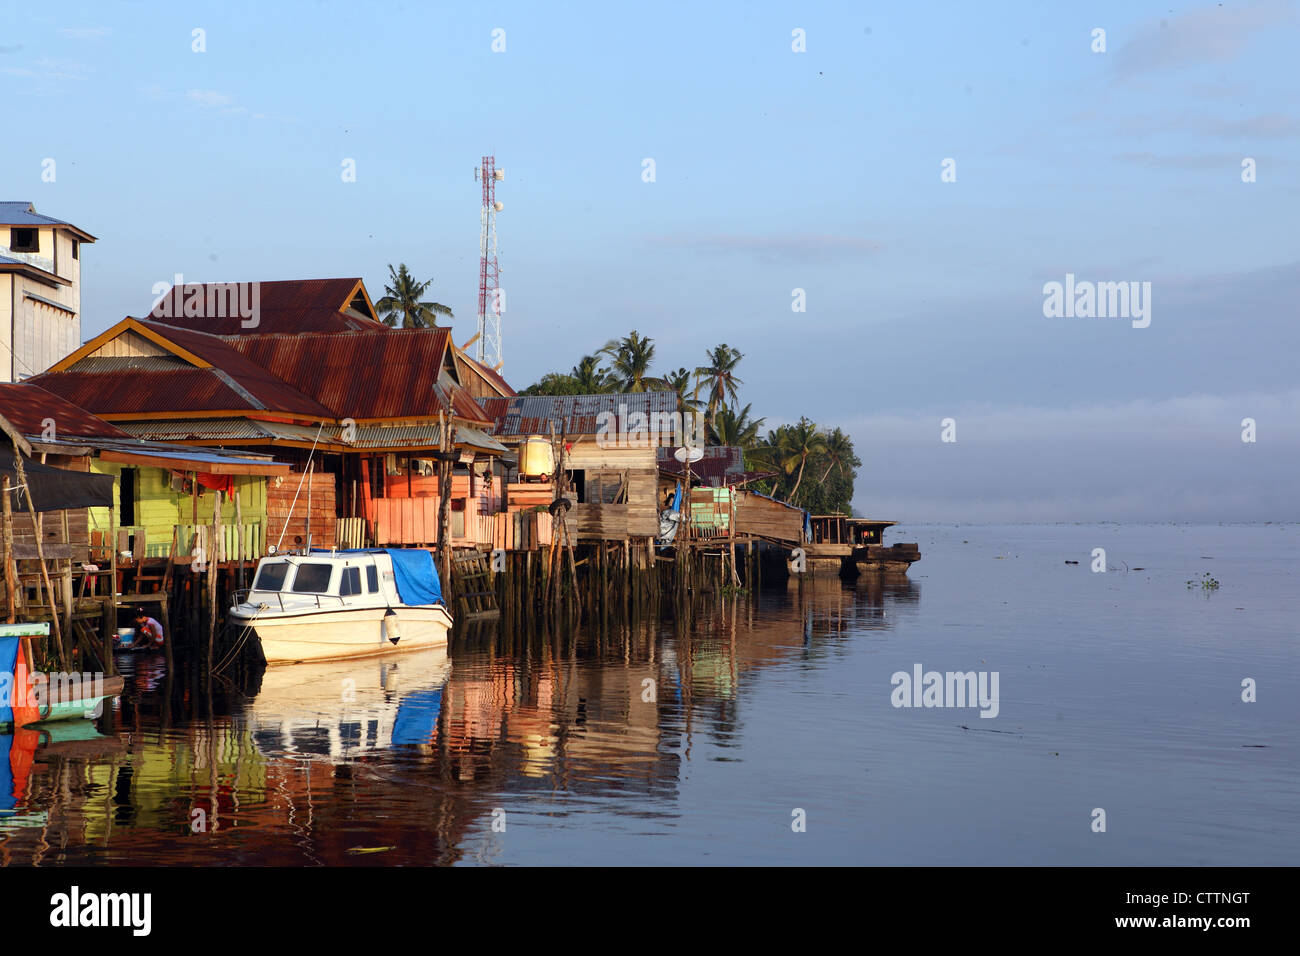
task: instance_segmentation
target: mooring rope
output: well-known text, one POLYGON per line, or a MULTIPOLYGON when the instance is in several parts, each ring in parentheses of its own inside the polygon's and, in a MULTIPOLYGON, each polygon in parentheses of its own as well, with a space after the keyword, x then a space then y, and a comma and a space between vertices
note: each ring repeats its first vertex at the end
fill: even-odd
POLYGON ((276 552, 279 552, 301 490, 311 464, 314 451, 322 431, 324 424, 322 420, 319 426, 310 451, 307 465, 305 466, 293 499, 280 536, 276 544, 276 552))
POLYGON ((253 625, 260 614, 268 605, 262 604, 243 630, 232 647, 217 665, 213 666, 212 673, 216 676, 235 660, 247 640, 248 636, 252 631, 253 625))

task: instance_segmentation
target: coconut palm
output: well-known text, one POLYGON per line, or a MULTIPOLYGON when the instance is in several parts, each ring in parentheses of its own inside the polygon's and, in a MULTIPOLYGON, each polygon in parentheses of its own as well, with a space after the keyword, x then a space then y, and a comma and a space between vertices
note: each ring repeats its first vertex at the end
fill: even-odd
POLYGON ((389 265, 390 278, 385 287, 386 295, 374 304, 385 325, 398 328, 417 328, 436 327, 436 317, 443 314, 449 319, 453 318, 452 309, 440 303, 421 300, 426 291, 432 284, 432 279, 421 282, 415 280, 403 262, 396 271, 389 265))
POLYGON ((744 356, 724 343, 707 352, 708 364, 697 368, 695 372, 697 379, 695 396, 698 400, 700 386, 707 385, 709 389, 706 416, 706 422, 712 428, 718 408, 729 400, 733 402, 738 401, 737 386, 744 383, 735 374, 735 368, 744 356))
POLYGON ((734 407, 725 405, 717 409, 711 431, 715 443, 720 445, 737 446, 747 450, 757 444, 759 431, 765 420, 761 418, 754 420, 749 419, 751 404, 748 404, 738 411, 734 407))
POLYGON ((675 371, 669 373, 661 379, 664 385, 664 390, 675 392, 677 397, 677 406, 676 411, 684 415, 693 414, 698 410, 698 403, 689 393, 692 376, 692 372, 683 366, 675 371))
POLYGON ((850 470, 862 464, 855 454, 852 439, 837 426, 825 436, 825 444, 824 455, 828 463, 820 481, 825 482, 832 470, 837 470, 846 477, 850 477, 850 470))
POLYGON ((632 392, 643 392, 654 386, 655 380, 649 379, 648 372, 654 356, 655 347, 652 339, 640 336, 635 330, 620 340, 610 340, 599 352, 610 357, 612 374, 617 380, 623 391, 632 392))
POLYGON ((570 376, 576 385, 578 394, 597 394, 611 391, 613 386, 610 373, 607 369, 600 367, 600 356, 588 354, 582 357, 577 365, 572 369, 570 376))
POLYGON ((774 466, 780 469, 787 481, 793 476, 794 484, 786 498, 788 502, 795 503, 808 458, 817 454, 824 454, 826 450, 825 436, 814 423, 802 417, 797 424, 780 427, 774 431, 769 431, 767 439, 760 453, 774 466))

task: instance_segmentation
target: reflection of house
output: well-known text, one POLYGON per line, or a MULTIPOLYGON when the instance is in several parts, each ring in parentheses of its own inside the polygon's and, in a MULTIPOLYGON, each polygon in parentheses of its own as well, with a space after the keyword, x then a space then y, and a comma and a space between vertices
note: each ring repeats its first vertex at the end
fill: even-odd
MULTIPOLYGON (((471 377, 473 390, 491 394, 499 381, 454 348, 448 329, 392 330, 374 321, 360 280, 322 280, 312 282, 263 284, 259 325, 239 331, 223 305, 210 324, 230 334, 211 334, 167 323, 206 327, 205 314, 159 320, 126 319, 72 353, 40 377, 39 385, 103 417, 134 437, 197 446, 268 451, 293 464, 295 474, 268 487, 265 507, 271 532, 284 548, 304 543, 309 532, 314 545, 360 544, 431 545, 437 541, 439 492, 436 470, 444 423, 457 456, 451 480, 451 526, 455 544, 492 540, 483 517, 498 507, 503 474, 495 462, 505 449, 483 431, 492 424, 461 379, 471 377), (289 333, 295 322, 319 331, 289 333)), ((190 313, 206 307, 202 296, 190 313)))
MULTIPOLYGON (((531 436, 563 437, 565 465, 575 503, 569 521, 576 521, 579 540, 651 539, 658 531, 657 474, 657 448, 682 443, 683 424, 674 391, 568 396, 525 396, 486 398, 478 400, 495 425, 494 437, 514 449, 531 436)), ((549 476, 520 476, 520 481, 507 485, 507 506, 512 512, 550 505, 556 490, 549 476)))
POLYGON ((0 382, 16 382, 38 373, 77 347, 81 340, 80 251, 82 244, 95 242, 95 238, 71 224, 37 213, 30 202, 0 202, 0 342, 6 359, 0 362, 0 382))

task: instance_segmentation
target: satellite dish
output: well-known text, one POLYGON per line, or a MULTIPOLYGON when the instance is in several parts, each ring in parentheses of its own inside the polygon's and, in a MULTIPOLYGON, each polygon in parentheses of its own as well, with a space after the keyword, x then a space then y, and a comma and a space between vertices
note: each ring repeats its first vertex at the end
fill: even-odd
POLYGON ((674 456, 676 460, 682 463, 693 462, 700 460, 703 456, 703 449, 698 447, 685 446, 674 451, 674 456))

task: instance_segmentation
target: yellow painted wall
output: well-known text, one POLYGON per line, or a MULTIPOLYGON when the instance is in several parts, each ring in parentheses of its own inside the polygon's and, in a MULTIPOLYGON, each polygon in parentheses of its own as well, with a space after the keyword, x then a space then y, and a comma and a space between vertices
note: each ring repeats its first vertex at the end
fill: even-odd
MULTIPOLYGON (((136 468, 138 475, 135 527, 144 527, 148 556, 164 556, 169 553, 174 525, 190 525, 194 519, 191 494, 172 490, 170 469, 142 466, 136 468)), ((234 476, 234 489, 239 493, 242 518, 245 524, 265 524, 267 478, 260 476, 234 476)), ((124 465, 93 459, 90 471, 99 474, 111 474, 119 478, 114 487, 114 516, 120 514, 120 476, 124 465)), ((203 525, 211 524, 216 493, 212 489, 201 488, 198 505, 198 524, 203 525)), ((107 533, 110 529, 110 515, 107 508, 91 508, 90 513, 90 529, 107 533)), ((222 525, 232 525, 235 520, 235 506, 233 497, 222 504, 222 525)))

